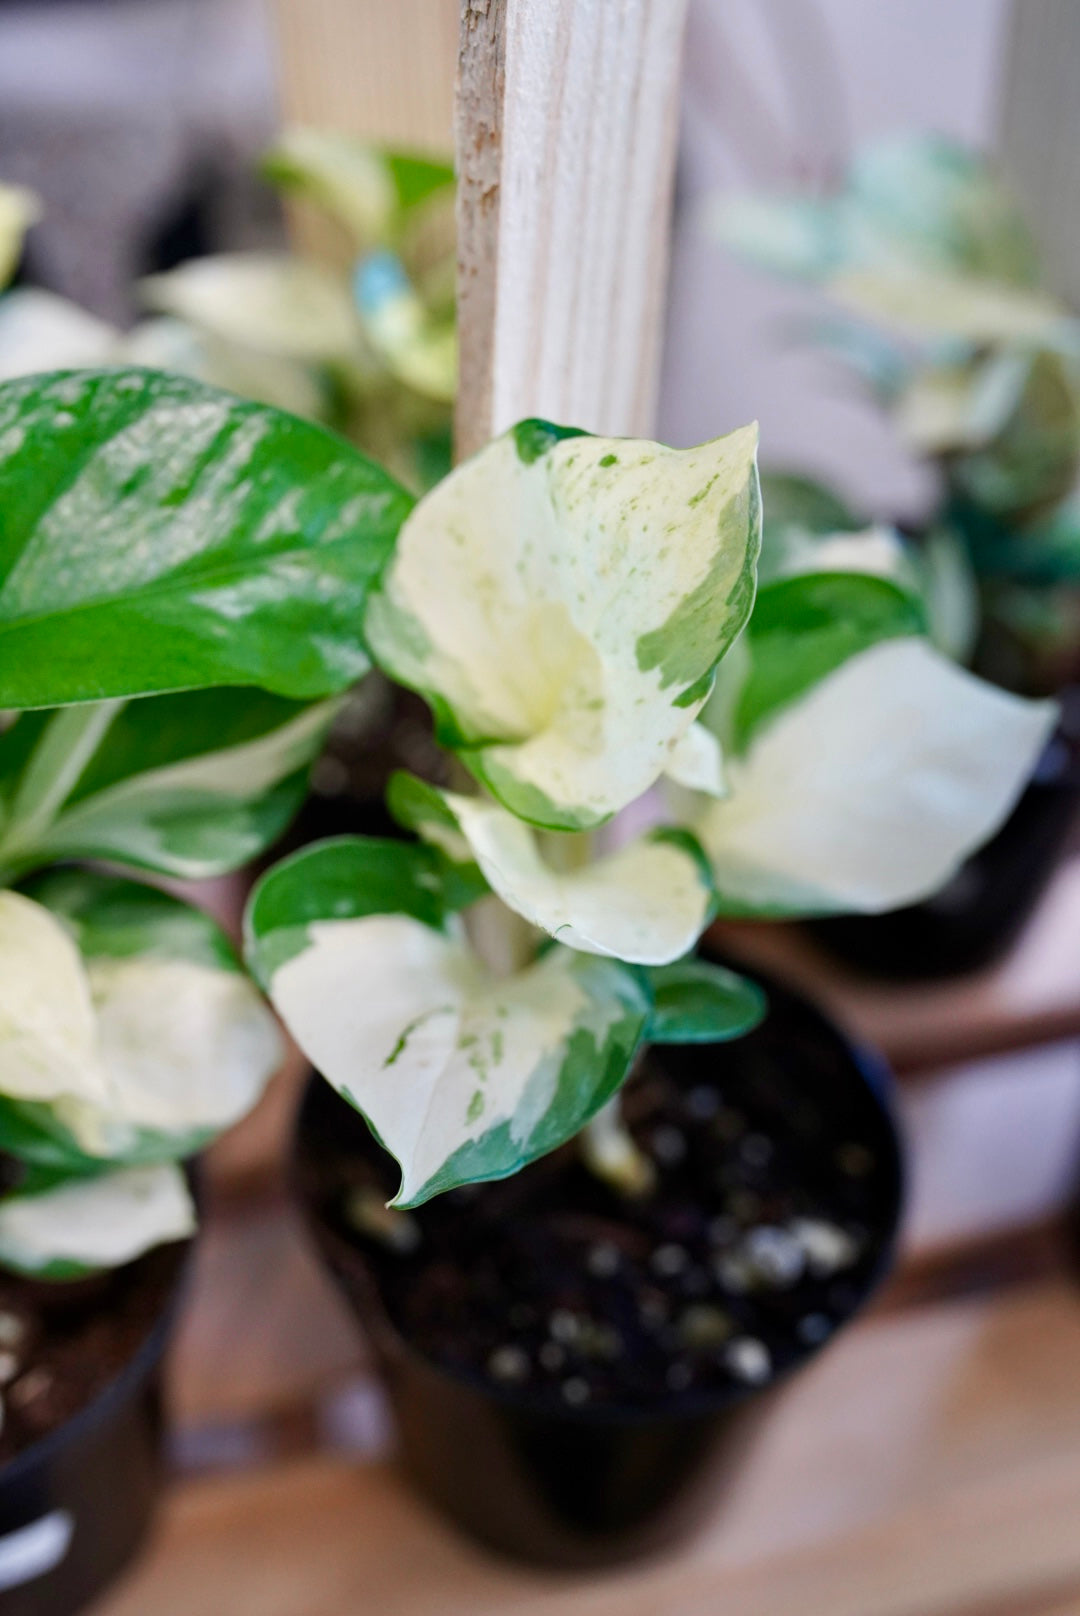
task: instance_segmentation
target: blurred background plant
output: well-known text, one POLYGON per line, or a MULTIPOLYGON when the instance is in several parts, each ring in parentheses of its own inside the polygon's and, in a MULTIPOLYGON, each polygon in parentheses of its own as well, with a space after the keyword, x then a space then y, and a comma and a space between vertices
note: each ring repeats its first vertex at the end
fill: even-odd
MULTIPOLYGON (((939 503, 922 536, 933 591, 957 654, 1003 686, 1032 693, 1060 688, 1080 676, 1080 510, 1075 488, 1080 464, 1080 322, 1042 284, 1038 252, 1019 211, 987 161, 960 144, 934 135, 891 137, 862 149, 830 194, 730 197, 711 211, 715 227, 734 251, 765 268, 820 285, 835 303, 831 313, 797 323, 794 335, 829 347, 886 412, 907 447, 934 462, 939 475, 939 503), (969 570, 977 593, 981 624, 964 604, 969 570)), ((812 503, 806 500, 794 513, 795 520, 812 520, 812 503)))
MULTIPOLYGON (((139 282, 138 297, 150 314, 126 333, 50 290, 15 286, 0 299, 0 378, 51 368, 137 363, 176 371, 322 422, 338 430, 418 492, 435 484, 450 466, 451 410, 456 384, 454 309, 454 176, 450 165, 429 157, 381 149, 346 136, 299 129, 287 132, 265 157, 261 170, 288 198, 320 211, 323 227, 303 234, 319 242, 316 251, 250 249, 195 258, 139 282)), ((0 278, 9 281, 19 262, 22 238, 40 211, 30 192, 6 186, 0 192, 0 278)))

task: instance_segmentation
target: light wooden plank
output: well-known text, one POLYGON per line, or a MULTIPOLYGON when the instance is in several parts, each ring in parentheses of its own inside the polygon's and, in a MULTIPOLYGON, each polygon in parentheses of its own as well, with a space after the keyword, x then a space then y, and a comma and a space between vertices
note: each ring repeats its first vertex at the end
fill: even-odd
POLYGON ((1044 253, 1049 284, 1080 309, 1080 98, 1075 90, 1080 77, 1080 9, 1075 0, 1012 0, 1003 66, 998 116, 998 149, 1003 171, 1013 188, 1044 253))
POLYGON ((462 353, 457 435, 460 454, 468 453, 518 418, 533 414, 611 435, 642 435, 652 429, 667 260, 685 0, 493 0, 464 0, 457 139, 459 177, 459 317, 462 353))
POLYGON ((1004 1298, 952 1303, 863 1322, 790 1387, 746 1465, 734 1495, 692 1543, 662 1561, 599 1578, 544 1578, 492 1561, 452 1534, 412 1497, 391 1468, 322 1457, 252 1475, 187 1484, 176 1491, 151 1556, 99 1616, 189 1616, 193 1610, 239 1610, 246 1616, 353 1616, 362 1609, 390 1609, 398 1616, 480 1616, 489 1610, 551 1616, 707 1616, 720 1609, 735 1616, 938 1616, 960 1611, 990 1616, 1065 1609, 1080 1596, 1080 1297, 1061 1280, 1013 1292, 1004 1298))
POLYGON ((447 152, 452 148, 454 74, 457 50, 459 0, 274 0, 281 112, 286 121, 335 130, 377 142, 447 152))
POLYGON ((718 945, 748 964, 770 971, 818 1000, 855 1033, 881 1048, 899 1071, 917 1071, 1080 1034, 1080 858, 1072 858, 1061 869, 1011 954, 1000 964, 970 977, 940 982, 897 984, 863 978, 828 958, 802 931, 767 923, 716 926, 712 934, 718 945))

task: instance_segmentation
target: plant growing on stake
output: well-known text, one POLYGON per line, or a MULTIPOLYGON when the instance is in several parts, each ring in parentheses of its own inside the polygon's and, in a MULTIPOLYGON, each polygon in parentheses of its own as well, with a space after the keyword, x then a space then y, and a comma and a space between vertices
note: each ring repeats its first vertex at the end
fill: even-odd
MULTIPOLYGON (((395 783, 390 807, 423 838, 412 847, 346 838, 299 853, 262 878, 248 910, 248 959, 293 1034, 325 1077, 363 1114, 402 1169, 396 1205, 412 1207, 449 1188, 504 1176, 573 1137, 616 1096, 643 1044, 730 1039, 754 1025, 762 1007, 753 985, 687 958, 712 914, 783 915, 886 908, 933 890, 1006 813, 1053 721, 1055 708, 1007 696, 960 671, 926 642, 918 598, 888 578, 817 570, 774 578, 753 603, 761 521, 753 428, 684 452, 524 421, 458 469, 411 512, 366 614, 366 633, 379 666, 431 702, 441 738, 484 793, 437 793, 410 779, 395 783), (479 881, 552 942, 508 976, 474 953, 458 917, 479 881), (580 842, 667 777, 692 793, 683 818, 596 856, 580 842)), ((595 1160, 620 1159, 601 1125, 595 1160)))
POLYGON ((821 285, 839 305, 837 314, 810 325, 809 335, 833 348, 890 413, 906 445, 939 465, 944 496, 931 543, 940 551, 958 543, 977 579, 985 627, 975 664, 1001 684, 1030 692, 1056 688, 1075 676, 1078 643, 1076 590, 1080 535, 1074 492, 1080 461, 1080 326, 1066 306, 1042 287, 1037 252, 1018 209, 984 161, 940 137, 907 137, 870 146, 856 158, 838 190, 824 197, 730 198, 715 212, 719 232, 739 253, 768 268, 821 285))
MULTIPOLYGON (((305 422, 173 376, 119 370, 32 377, 0 388, 0 708, 20 711, 4 738, 1 849, 22 971, 31 966, 30 927, 53 948, 37 1015, 32 992, 18 995, 3 1074, 8 1147, 36 1176, 57 1166, 92 1195, 101 1165, 157 1169, 233 1111, 219 1088, 151 1082, 138 1056, 148 1024, 166 1049, 163 997, 143 993, 153 959, 236 997, 217 939, 158 895, 76 869, 35 874, 53 860, 102 859, 189 875, 233 863, 270 839, 293 803, 330 699, 375 664, 427 698, 464 783, 452 793, 407 776, 394 782, 390 805, 418 841, 340 837, 285 860, 259 882, 246 917, 248 959, 297 1039, 330 1081, 398 1162, 396 1209, 357 1208, 397 1249, 414 1238, 401 1210, 456 1189, 427 1227, 461 1230, 462 1196, 481 1180, 505 1179, 583 1134, 589 1180, 624 1207, 662 1200, 644 1193, 675 1158, 626 1130, 614 1102, 644 1048, 737 1039, 762 1017, 758 986, 691 954, 712 913, 777 914, 884 905, 933 887, 1005 812, 1053 718, 1053 707, 1008 696, 961 672, 927 643, 918 592, 903 577, 843 569, 834 549, 787 556, 757 588, 760 509, 753 428, 687 451, 523 421, 417 502, 348 444, 305 422), (514 925, 516 959, 484 955, 469 941, 480 897, 514 925), (683 804, 650 830, 623 839, 620 813, 641 808, 664 779, 683 804)), ((815 1274, 853 1261, 837 1234, 790 1203, 791 1229, 747 1229, 720 1264, 728 1293, 751 1263, 790 1273, 793 1241, 815 1274)), ((679 1321, 706 1354, 708 1373, 759 1385, 773 1373, 763 1342, 725 1336, 725 1316, 712 1305, 679 1321)), ((800 1037, 817 1039, 813 1084, 848 1060, 842 1040, 803 1006, 800 1037)), ((79 1258, 64 1202, 48 1227, 50 1260, 79 1258)), ((0 1207, 21 1217, 51 1192, 39 1175, 0 1207)), ((686 1251, 669 1242, 650 1249, 654 1275, 680 1272, 686 1251)), ((567 1405, 591 1392, 554 1364, 555 1338, 545 1359, 567 1405)), ((586 1339, 613 1365, 612 1331, 590 1320, 586 1339)), ((708 1129, 738 1125, 710 1088, 708 1129)), ((578 1342, 583 1321, 554 1311, 551 1329, 578 1342)), ((490 1375, 517 1377, 521 1358, 494 1353, 490 1375)), ((864 1146, 843 1169, 865 1175, 864 1146)))

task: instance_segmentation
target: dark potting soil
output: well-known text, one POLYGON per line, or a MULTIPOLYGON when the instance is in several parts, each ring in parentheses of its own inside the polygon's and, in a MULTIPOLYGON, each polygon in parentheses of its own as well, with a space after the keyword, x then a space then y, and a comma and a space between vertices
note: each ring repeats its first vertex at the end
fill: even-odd
POLYGON ((124 1370, 160 1319, 189 1248, 186 1242, 156 1249, 135 1262, 105 1275, 68 1283, 48 1283, 21 1278, 0 1270, 0 1404, 4 1413, 0 1436, 0 1466, 72 1418, 91 1402, 124 1370))
POLYGON ((624 1114, 637 1143, 655 1163, 658 1187, 647 1197, 627 1201, 586 1169, 574 1143, 503 1181, 450 1192, 410 1213, 383 1210, 397 1186, 397 1167, 373 1140, 361 1118, 320 1079, 310 1088, 300 1127, 299 1188, 329 1241, 330 1257, 347 1287, 363 1301, 372 1274, 397 1333, 430 1359, 467 1378, 560 1407, 673 1407, 767 1384, 825 1340, 865 1297, 888 1255, 898 1206, 899 1170, 895 1136, 841 1038, 803 1002, 770 989, 772 1008, 763 1028, 733 1045, 652 1049, 624 1090, 624 1114))

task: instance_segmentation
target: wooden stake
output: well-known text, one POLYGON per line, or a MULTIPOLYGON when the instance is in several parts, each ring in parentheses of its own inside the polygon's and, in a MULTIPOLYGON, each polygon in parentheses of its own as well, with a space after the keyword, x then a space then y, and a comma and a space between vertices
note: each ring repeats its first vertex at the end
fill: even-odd
POLYGON ((457 418, 457 452, 467 455, 518 418, 533 414, 610 435, 644 435, 651 429, 657 383, 676 143, 678 79, 687 0, 463 0, 456 122, 459 181, 459 310, 461 373, 457 418))

